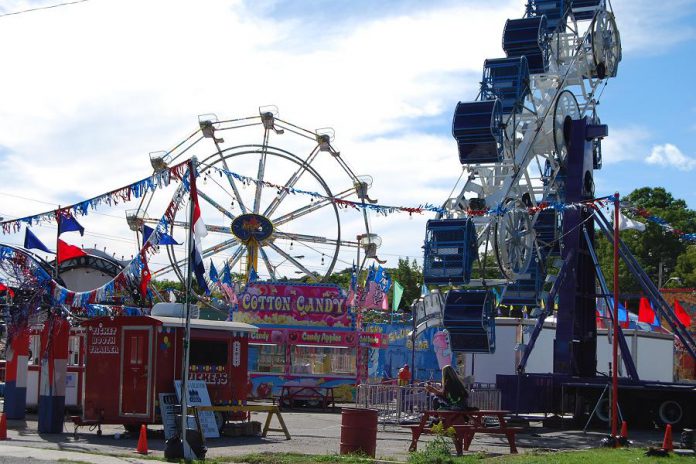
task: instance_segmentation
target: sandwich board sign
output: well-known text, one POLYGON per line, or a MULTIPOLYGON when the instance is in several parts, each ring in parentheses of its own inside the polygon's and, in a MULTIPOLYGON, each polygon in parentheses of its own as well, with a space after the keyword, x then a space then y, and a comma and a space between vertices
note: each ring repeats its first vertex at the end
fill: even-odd
MULTIPOLYGON (((188 406, 211 406, 211 402, 205 382, 201 380, 188 380, 188 387, 189 392, 188 401, 188 406)), ((215 417, 214 411, 199 411, 199 419, 202 433, 205 438, 219 438, 219 431, 215 417)), ((178 399, 181 400, 181 394, 182 382, 179 380, 175 380, 175 387, 178 399)), ((187 420, 188 428, 196 428, 195 419, 190 415, 187 420)))

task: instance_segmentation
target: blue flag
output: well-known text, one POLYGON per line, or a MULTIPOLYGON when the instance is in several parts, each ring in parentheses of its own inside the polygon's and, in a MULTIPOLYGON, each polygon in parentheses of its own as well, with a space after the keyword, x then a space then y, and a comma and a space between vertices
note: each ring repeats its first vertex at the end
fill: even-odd
POLYGON ((214 265, 212 260, 211 258, 210 265, 209 278, 213 283, 217 283, 219 280, 219 278, 217 270, 214 265))
POLYGON ((74 217, 68 213, 69 214, 65 215, 58 213, 58 235, 60 236, 63 232, 76 231, 80 232, 80 235, 84 236, 84 227, 80 225, 74 217))
MULTIPOLYGON (((174 238, 168 234, 163 232, 160 235, 159 245, 181 245, 180 243, 176 242, 174 238)), ((145 244, 151 235, 154 230, 153 228, 146 226, 148 225, 143 225, 143 245, 145 244)))
POLYGON ((391 287, 392 283, 391 278, 385 269, 384 270, 380 264, 377 269, 375 277, 375 281, 380 287, 383 293, 387 293, 391 287))
POLYGON ((259 277, 253 266, 252 266, 249 273, 249 282, 254 282, 258 280, 259 278, 259 277))
POLYGON ((353 262, 351 276, 350 289, 354 291, 357 287, 357 268, 355 262, 353 262))
POLYGON ((38 249, 48 253, 54 253, 47 248, 33 233, 29 228, 26 228, 25 232, 24 249, 38 249))
POLYGON ((229 263, 230 262, 226 261, 223 268, 221 280, 222 284, 228 285, 232 285, 231 271, 230 268, 229 263))
POLYGON ((425 295, 429 294, 429 291, 426 285, 423 282, 421 289, 421 296, 425 296, 425 295))

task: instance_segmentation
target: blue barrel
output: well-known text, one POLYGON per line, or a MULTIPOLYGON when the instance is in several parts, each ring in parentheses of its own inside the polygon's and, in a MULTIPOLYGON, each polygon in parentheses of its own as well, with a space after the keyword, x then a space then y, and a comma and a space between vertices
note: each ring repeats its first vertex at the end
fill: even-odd
POLYGON ((527 60, 525 56, 520 57, 488 59, 484 63, 484 71, 481 86, 481 100, 492 100, 497 98, 501 101, 503 114, 509 114, 517 110, 522 106, 524 98, 530 92, 529 81, 529 69, 527 60))
POLYGON ((546 41, 547 25, 547 21, 545 16, 517 19, 509 19, 506 23, 503 35, 503 48, 508 57, 516 57, 525 56, 528 62, 529 69, 530 73, 535 74, 547 72, 548 66, 548 47, 546 41))
POLYGON ((496 163, 501 161, 503 132, 502 123, 502 105, 499 99, 493 100, 469 102, 459 102, 455 110, 452 127, 452 133, 458 144, 459 157, 461 164, 496 163))

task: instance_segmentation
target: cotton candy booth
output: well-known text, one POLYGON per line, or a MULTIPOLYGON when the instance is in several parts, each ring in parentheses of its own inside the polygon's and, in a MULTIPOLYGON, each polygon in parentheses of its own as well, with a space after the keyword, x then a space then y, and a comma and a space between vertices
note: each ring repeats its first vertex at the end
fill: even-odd
MULTIPOLYGON (((149 316, 119 317, 100 317, 81 323, 85 330, 85 376, 82 421, 110 424, 122 424, 133 427, 146 423, 160 423, 159 394, 175 393, 175 380, 181 380, 184 329, 185 321, 181 304, 157 303, 149 316)), ((256 332, 256 327, 245 323, 205 320, 192 317, 189 371, 189 379, 205 381, 212 405, 229 405, 242 404, 247 396, 248 341, 250 335, 256 332)))
POLYGON ((250 396, 254 398, 269 398, 274 395, 279 395, 283 386, 298 385, 333 387, 336 400, 352 401, 354 387, 358 380, 358 366, 366 366, 364 359, 368 351, 362 347, 361 338, 355 328, 355 319, 342 289, 332 284, 297 284, 285 282, 253 282, 248 284, 238 296, 238 308, 233 317, 235 321, 250 323, 259 326, 259 331, 250 336, 249 368, 250 372, 250 396))

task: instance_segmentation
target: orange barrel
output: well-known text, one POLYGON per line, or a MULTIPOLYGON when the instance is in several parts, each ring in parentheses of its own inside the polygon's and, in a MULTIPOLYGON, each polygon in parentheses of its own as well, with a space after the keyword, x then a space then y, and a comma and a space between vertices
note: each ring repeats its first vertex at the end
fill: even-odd
POLYGON ((342 417, 340 449, 340 453, 344 454, 361 452, 374 458, 376 449, 378 411, 374 409, 348 408, 342 408, 342 417))

